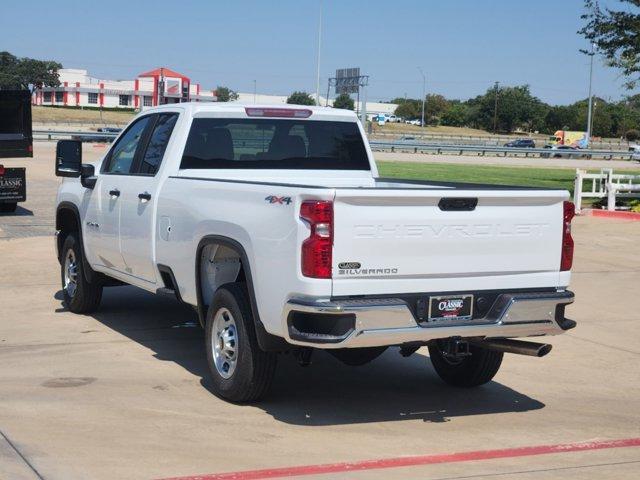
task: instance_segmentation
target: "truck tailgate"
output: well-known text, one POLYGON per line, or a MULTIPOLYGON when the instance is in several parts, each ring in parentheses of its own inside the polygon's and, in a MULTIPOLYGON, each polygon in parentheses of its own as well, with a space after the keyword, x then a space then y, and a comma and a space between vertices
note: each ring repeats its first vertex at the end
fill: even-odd
POLYGON ((480 290, 515 288, 551 287, 558 285, 563 221, 563 202, 569 196, 566 191, 525 189, 521 190, 498 189, 410 188, 337 189, 334 205, 333 296, 422 292, 480 290))

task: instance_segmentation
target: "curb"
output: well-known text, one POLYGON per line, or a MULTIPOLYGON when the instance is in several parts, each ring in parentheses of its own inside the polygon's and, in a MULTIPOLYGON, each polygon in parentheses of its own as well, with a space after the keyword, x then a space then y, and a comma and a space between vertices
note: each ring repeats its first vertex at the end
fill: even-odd
POLYGON ((597 209, 583 209, 580 213, 581 216, 590 216, 604 218, 616 219, 620 219, 634 221, 640 221, 640 212, 618 211, 612 211, 597 209))

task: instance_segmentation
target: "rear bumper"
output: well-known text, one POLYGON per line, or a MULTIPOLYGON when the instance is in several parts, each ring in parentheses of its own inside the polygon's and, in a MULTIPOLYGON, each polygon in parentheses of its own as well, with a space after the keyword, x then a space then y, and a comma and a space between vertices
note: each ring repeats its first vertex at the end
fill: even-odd
POLYGON ((564 307, 574 301, 574 294, 569 291, 551 292, 502 293, 498 297, 483 317, 455 323, 440 322, 431 324, 419 322, 406 301, 399 298, 366 298, 354 300, 332 300, 312 298, 295 298, 288 301, 283 312, 283 321, 287 341, 292 344, 322 348, 351 348, 428 342, 432 340, 456 336, 465 337, 507 338, 561 334, 575 326, 575 322, 564 317, 564 307))

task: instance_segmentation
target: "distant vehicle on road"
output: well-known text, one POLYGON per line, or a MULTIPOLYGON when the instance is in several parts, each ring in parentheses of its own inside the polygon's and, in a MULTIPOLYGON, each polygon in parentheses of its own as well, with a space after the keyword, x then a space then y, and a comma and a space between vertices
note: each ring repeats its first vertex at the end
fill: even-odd
POLYGON ((548 157, 559 158, 591 158, 591 155, 581 153, 579 148, 567 145, 558 145, 548 146, 543 147, 550 150, 550 153, 542 153, 540 156, 544 158, 550 158, 548 157))
POLYGON ((421 123, 420 119, 413 119, 409 120, 405 120, 406 125, 407 124, 420 126, 421 124, 421 123))
POLYGON ((524 139, 519 139, 513 140, 504 144, 505 147, 520 148, 535 148, 535 143, 533 139, 523 138, 524 139))
POLYGON ((636 144, 629 144, 629 152, 632 152, 632 159, 637 161, 640 160, 640 145, 636 144))
POLYGON ((570 131, 558 130, 549 139, 547 144, 551 146, 558 145, 568 146, 578 148, 588 148, 588 143, 587 133, 579 131, 570 131))

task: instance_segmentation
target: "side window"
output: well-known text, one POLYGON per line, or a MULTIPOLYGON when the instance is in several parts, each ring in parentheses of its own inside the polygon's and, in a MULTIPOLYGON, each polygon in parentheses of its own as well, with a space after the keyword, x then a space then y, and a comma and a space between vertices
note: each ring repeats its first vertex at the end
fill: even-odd
POLYGON ((137 148, 144 131, 150 120, 151 116, 147 116, 140 119, 130 126, 129 128, 113 147, 109 155, 109 159, 108 164, 104 170, 105 173, 118 173, 123 174, 130 173, 137 148))
POLYGON ((178 117, 178 113, 172 113, 168 114, 160 114, 151 135, 144 155, 141 162, 138 173, 144 174, 153 175, 157 172, 178 117))

